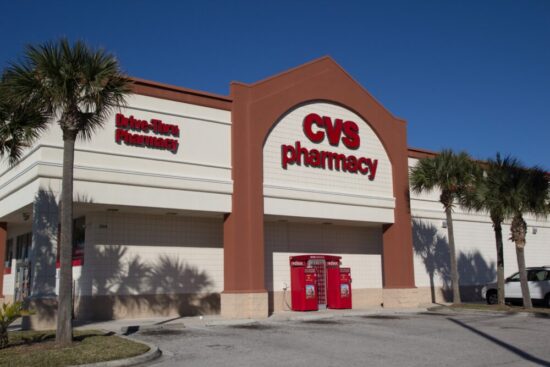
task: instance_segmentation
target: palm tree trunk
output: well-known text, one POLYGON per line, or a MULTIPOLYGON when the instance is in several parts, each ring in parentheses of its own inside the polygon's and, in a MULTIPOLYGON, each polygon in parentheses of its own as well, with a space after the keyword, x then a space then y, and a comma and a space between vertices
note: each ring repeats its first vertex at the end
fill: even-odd
POLYGON ((63 345, 72 343, 72 249, 73 227, 73 185, 74 151, 76 134, 68 134, 64 133, 63 169, 60 216, 61 216, 60 251, 60 273, 58 302, 57 323, 56 342, 63 345))
POLYGON ((516 245, 516 252, 518 264, 518 268, 520 275, 520 281, 522 293, 523 300, 523 304, 525 308, 532 308, 532 304, 530 296, 530 292, 528 287, 528 283, 526 267, 525 263, 524 248, 516 245))
POLYGON ((504 274, 504 264, 503 245, 502 228, 500 222, 493 223, 495 235, 497 256, 497 285, 498 305, 504 305, 505 303, 504 274))
POLYGON ((513 219, 511 225, 511 240, 516 244, 516 253, 518 265, 518 269, 520 274, 520 282, 523 300, 523 304, 525 308, 532 308, 532 304, 529 291, 526 267, 525 262, 524 250, 526 243, 526 238, 527 226, 521 214, 517 214, 513 219))
POLYGON ((447 223, 448 235, 450 258, 451 278, 453 293, 453 303, 460 304, 461 302, 459 283, 459 277, 457 267, 456 253, 455 250, 454 233, 452 217, 451 208, 450 206, 446 206, 445 210, 447 223))
POLYGON ((432 303, 436 303, 435 285, 434 282, 434 272, 432 271, 430 272, 429 273, 429 279, 430 285, 431 297, 432 303))

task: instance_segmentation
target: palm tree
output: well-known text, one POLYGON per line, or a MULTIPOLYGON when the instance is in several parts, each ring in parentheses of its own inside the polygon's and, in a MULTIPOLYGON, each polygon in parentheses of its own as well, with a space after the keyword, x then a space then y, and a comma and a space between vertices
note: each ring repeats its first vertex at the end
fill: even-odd
POLYGON ((474 190, 466 192, 461 201, 462 206, 471 210, 488 212, 492 222, 495 235, 497 258, 497 296, 499 305, 504 305, 505 301, 504 286, 504 258, 503 247, 502 224, 504 220, 513 216, 514 187, 512 183, 517 172, 521 171, 522 167, 518 160, 509 156, 502 159, 498 152, 495 160, 489 159, 486 163, 482 164, 483 175, 478 175, 474 190))
POLYGON ((40 134, 46 128, 48 120, 48 116, 34 106, 28 104, 16 105, 9 103, 4 83, 0 82, 0 157, 7 158, 10 165, 14 165, 18 162, 26 148, 30 147, 40 134))
POLYGON ((526 244, 527 225, 522 214, 530 214, 539 217, 545 217, 548 213, 549 191, 550 187, 547 173, 538 167, 533 167, 528 169, 519 169, 514 171, 512 175, 509 183, 511 187, 510 200, 511 208, 513 213, 510 231, 510 239, 516 244, 516 253, 523 300, 523 304, 525 308, 532 308, 532 304, 527 281, 528 281, 525 263, 524 249, 526 244))
POLYGON ((424 158, 419 160, 416 166, 412 168, 410 173, 411 187, 414 193, 429 192, 437 188, 440 192, 440 201, 443 205, 446 216, 448 235, 450 258, 451 278, 453 293, 453 303, 461 303, 454 237, 452 214, 453 207, 463 194, 472 187, 479 170, 477 166, 467 153, 463 152, 456 154, 450 150, 444 150, 433 158, 424 158))
POLYGON ((72 257, 73 191, 74 149, 77 138, 89 139, 95 131, 102 126, 106 118, 115 108, 124 104, 125 98, 130 93, 130 81, 121 71, 115 57, 102 50, 93 50, 82 42, 69 43, 65 38, 58 42, 26 47, 24 61, 9 66, 4 72, 3 82, 9 103, 20 106, 28 105, 38 106, 39 113, 48 115, 51 121, 56 121, 61 128, 64 142, 63 152, 62 190, 60 204, 60 280, 58 300, 57 326, 56 341, 61 344, 72 343, 72 257))

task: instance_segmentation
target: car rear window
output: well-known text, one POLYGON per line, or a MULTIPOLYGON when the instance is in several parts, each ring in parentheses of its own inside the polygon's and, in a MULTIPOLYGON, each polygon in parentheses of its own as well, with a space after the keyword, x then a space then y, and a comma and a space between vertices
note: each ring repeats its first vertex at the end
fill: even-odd
POLYGON ((535 271, 530 271, 528 274, 528 281, 542 281, 547 280, 549 275, 547 270, 533 270, 535 271))

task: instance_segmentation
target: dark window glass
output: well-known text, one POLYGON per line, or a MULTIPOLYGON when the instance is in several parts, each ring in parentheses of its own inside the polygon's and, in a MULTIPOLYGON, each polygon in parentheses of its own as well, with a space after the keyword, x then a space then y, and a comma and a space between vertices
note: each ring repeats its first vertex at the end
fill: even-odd
POLYGON ((16 237, 16 251, 15 256, 16 260, 27 260, 29 255, 30 248, 32 243, 32 232, 30 232, 16 237))
POLYGON ((85 240, 85 217, 79 217, 74 220, 73 227, 73 259, 78 259, 83 258, 84 254, 85 240))
POLYGON ((6 243, 5 263, 5 267, 10 268, 12 263, 13 255, 13 239, 9 239, 6 243))
POLYGON ((538 271, 533 271, 531 276, 529 279, 529 281, 543 281, 547 279, 547 273, 549 273, 545 270, 536 270, 538 271))
MULTIPOLYGON (((85 217, 80 217, 73 220, 73 230, 72 253, 72 260, 83 260, 84 256, 85 240, 85 217)), ((57 253, 57 260, 59 263, 60 245, 60 234, 61 228, 59 225, 58 230, 57 253)))

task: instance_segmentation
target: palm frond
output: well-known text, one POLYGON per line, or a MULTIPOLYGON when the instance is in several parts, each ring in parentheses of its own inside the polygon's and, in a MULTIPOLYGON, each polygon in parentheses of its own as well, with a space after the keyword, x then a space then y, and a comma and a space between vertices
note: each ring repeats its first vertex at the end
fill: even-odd
POLYGON ((444 150, 434 157, 420 159, 415 167, 411 168, 410 179, 411 190, 416 193, 426 192, 430 192, 438 188, 441 192, 441 201, 446 206, 452 206, 454 201, 457 200, 468 191, 471 191, 477 176, 481 173, 478 165, 474 163, 470 156, 466 152, 455 153, 451 150, 444 150))
POLYGON ((115 57, 101 49, 95 50, 80 41, 71 44, 67 39, 62 39, 57 42, 51 42, 36 46, 28 46, 25 51, 25 57, 22 62, 10 65, 6 70, 4 78, 12 96, 12 100, 20 104, 30 102, 41 106, 43 111, 56 116, 60 125, 64 132, 71 131, 79 137, 89 139, 116 107, 124 105, 126 96, 131 92, 131 82, 122 72, 115 57))
POLYGON ((0 83, 0 157, 7 157, 9 164, 14 165, 20 160, 25 150, 31 146, 40 135, 47 127, 49 117, 48 113, 35 104, 31 102, 21 104, 13 103, 9 91, 3 83, 0 83))
POLYGON ((535 167, 527 168, 516 158, 509 156, 503 158, 497 153, 496 158, 488 160, 484 166, 484 174, 475 181, 475 190, 462 198, 461 204, 471 210, 488 212, 494 222, 502 223, 504 219, 511 218, 520 213, 530 213, 536 216, 545 216, 548 212, 548 194, 549 190, 548 177, 542 169, 535 167))

